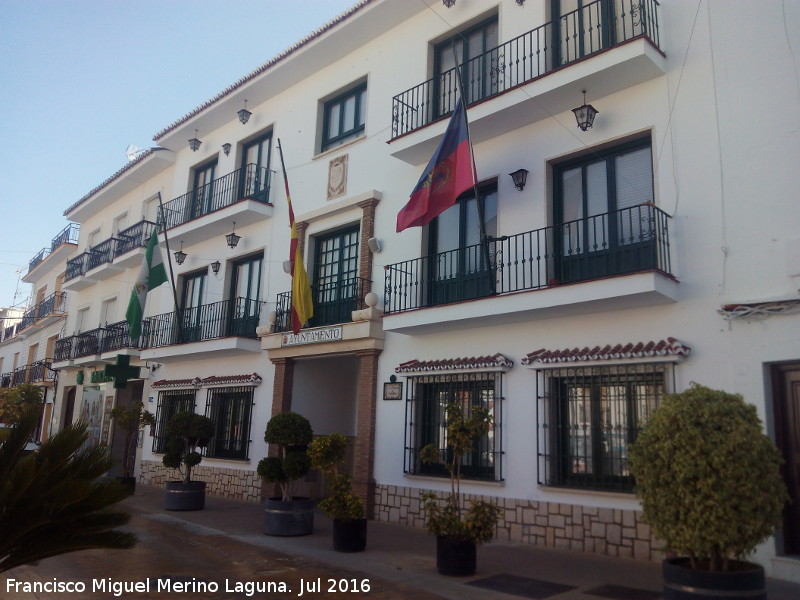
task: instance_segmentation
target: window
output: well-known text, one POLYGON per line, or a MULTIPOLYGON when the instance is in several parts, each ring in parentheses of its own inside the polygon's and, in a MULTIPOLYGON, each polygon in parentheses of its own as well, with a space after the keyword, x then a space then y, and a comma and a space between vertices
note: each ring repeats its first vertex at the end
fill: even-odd
POLYGON ((497 79, 492 77, 492 67, 497 65, 497 55, 488 51, 498 47, 498 24, 497 15, 436 45, 434 49, 434 83, 436 87, 437 117, 449 114, 455 107, 458 96, 458 87, 454 60, 458 59, 467 105, 482 99, 496 92, 497 79))
POLYGON ((101 308, 101 317, 100 322, 104 325, 108 325, 115 322, 116 316, 116 297, 103 301, 101 308))
POLYGON ((480 373, 423 375, 409 378, 407 383, 406 418, 406 442, 405 473, 439 476, 449 476, 442 464, 423 464, 419 458, 419 451, 430 443, 443 450, 447 448, 446 430, 444 426, 445 407, 454 402, 461 405, 463 413, 468 419, 473 406, 484 406, 493 417, 493 424, 486 436, 476 442, 471 452, 462 459, 462 477, 469 479, 501 480, 500 458, 501 454, 500 441, 502 385, 502 374, 498 372, 478 372, 480 373))
POLYGON ((202 323, 202 307, 207 271, 201 271, 196 273, 185 275, 183 281, 183 288, 181 301, 183 324, 183 342, 191 342, 200 340, 202 323))
MULTIPOLYGON (((429 230, 429 246, 432 250, 428 275, 431 281, 428 303, 434 305, 482 297, 491 294, 491 279, 494 275, 487 262, 485 248, 481 243, 479 210, 474 193, 471 189, 459 198, 456 204, 439 215, 431 224, 429 230)), ((497 235, 497 194, 496 181, 479 189, 481 205, 483 209, 486 235, 492 237, 497 235)))
POLYGON ((270 182, 269 171, 271 152, 271 141, 272 137, 271 133, 245 144, 242 159, 242 184, 243 188, 241 198, 254 198, 262 202, 267 202, 270 182))
POLYGON ((217 161, 215 160, 198 167, 194 169, 193 188, 193 193, 191 194, 190 211, 189 216, 193 219, 211 212, 217 208, 214 204, 214 183, 217 161))
POLYGON ((76 321, 75 334, 80 333, 90 326, 89 323, 89 318, 90 308, 88 307, 78 309, 76 321))
POLYGON ((115 218, 114 218, 112 226, 112 236, 116 236, 122 231, 126 229, 127 225, 127 211, 121 215, 115 218))
POLYGON ((196 390, 192 389, 160 391, 157 406, 156 417, 155 434, 153 444, 153 453, 164 453, 166 449, 167 438, 166 433, 166 424, 172 416, 179 412, 186 411, 194 411, 196 390))
POLYGON ((246 460, 248 456, 251 416, 251 410, 253 403, 254 387, 232 387, 213 389, 208 391, 206 414, 214 423, 214 436, 205 451, 205 455, 209 457, 231 459, 246 460))
POLYGON ((323 151, 342 144, 363 134, 365 127, 366 95, 367 88, 366 84, 362 84, 324 103, 323 130, 321 150, 323 151))
POLYGON ((559 268, 562 281, 574 281, 655 268, 658 263, 657 234, 657 217, 654 199, 652 162, 650 137, 611 149, 598 152, 554 166, 554 210, 559 250, 559 268))
POLYGON ((234 262, 230 293, 231 303, 231 318, 229 335, 243 335, 249 337, 253 337, 258 326, 260 312, 262 304, 260 300, 263 256, 260 254, 234 262))
POLYGON ((590 489, 632 491, 633 479, 628 468, 628 451, 650 414, 660 405, 665 393, 667 366, 663 362, 612 366, 566 368, 540 371, 539 396, 539 446, 540 452, 539 483, 544 485, 590 489))
POLYGON ((316 243, 313 283, 314 315, 311 321, 311 326, 317 326, 351 321, 351 314, 359 297, 358 261, 359 255, 359 229, 357 226, 318 237, 316 243))

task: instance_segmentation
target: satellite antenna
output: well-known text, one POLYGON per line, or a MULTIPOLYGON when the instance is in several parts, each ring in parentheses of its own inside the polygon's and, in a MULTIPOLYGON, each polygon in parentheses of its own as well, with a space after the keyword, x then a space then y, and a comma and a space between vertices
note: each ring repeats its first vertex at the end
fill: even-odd
POLYGON ((133 161, 139 158, 143 154, 147 152, 147 149, 142 149, 137 146, 131 143, 126 149, 126 155, 129 161, 133 161))

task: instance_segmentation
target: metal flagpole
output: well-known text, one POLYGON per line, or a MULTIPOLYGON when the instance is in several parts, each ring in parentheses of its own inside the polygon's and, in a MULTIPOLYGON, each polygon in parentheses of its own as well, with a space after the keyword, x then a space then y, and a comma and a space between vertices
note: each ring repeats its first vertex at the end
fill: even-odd
POLYGON ((457 87, 462 104, 465 124, 473 172, 473 189, 475 197, 479 220, 481 250, 483 255, 483 259, 489 272, 489 281, 492 295, 496 295, 496 277, 490 261, 490 255, 488 243, 489 239, 486 233, 484 207, 480 197, 477 179, 477 172, 473 148, 471 140, 467 115, 467 102, 463 90, 463 83, 455 47, 455 43, 453 40, 452 45, 456 75, 457 87))
POLYGON ((164 208, 160 191, 158 192, 159 212, 159 217, 157 220, 156 229, 158 229, 159 225, 163 227, 163 231, 170 274, 170 280, 176 312, 179 340, 183 342, 183 326, 182 311, 179 304, 176 290, 174 272, 172 262, 172 254, 170 251, 164 208))

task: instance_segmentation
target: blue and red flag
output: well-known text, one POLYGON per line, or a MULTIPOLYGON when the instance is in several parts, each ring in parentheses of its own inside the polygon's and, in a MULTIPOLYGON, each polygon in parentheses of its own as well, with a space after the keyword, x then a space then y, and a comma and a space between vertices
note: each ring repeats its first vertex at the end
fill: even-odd
POLYGON ((411 226, 422 226, 427 224, 449 207, 454 205, 458 196, 474 186, 474 171, 464 109, 461 99, 459 99, 454 110, 443 138, 414 189, 408 202, 397 215, 397 233, 411 226))

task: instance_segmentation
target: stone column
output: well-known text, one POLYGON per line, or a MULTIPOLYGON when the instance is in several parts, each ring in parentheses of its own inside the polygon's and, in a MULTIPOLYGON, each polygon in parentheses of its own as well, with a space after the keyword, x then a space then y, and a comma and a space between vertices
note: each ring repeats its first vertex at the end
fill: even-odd
POLYGON ((381 353, 381 349, 369 349, 355 352, 360 361, 359 369, 356 434, 354 453, 353 491, 364 500, 367 518, 374 518, 374 499, 375 483, 373 470, 374 462, 376 410, 376 395, 378 371, 378 357, 381 353))

